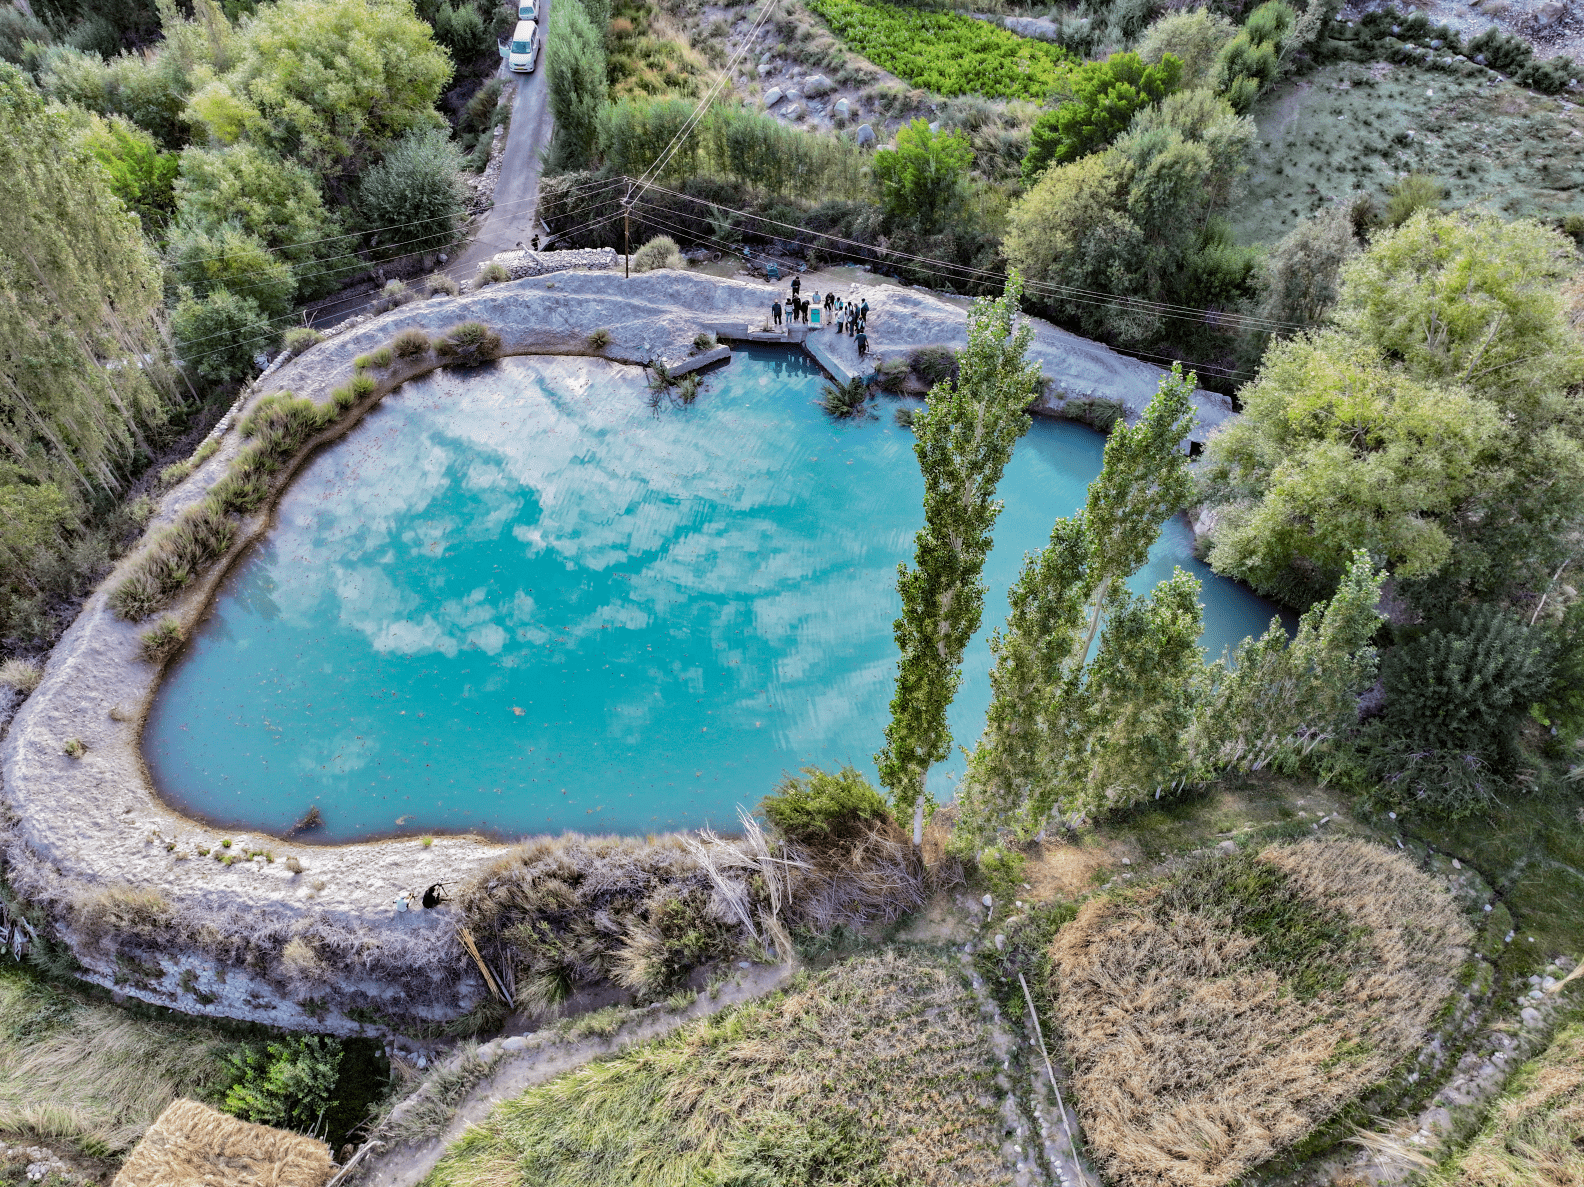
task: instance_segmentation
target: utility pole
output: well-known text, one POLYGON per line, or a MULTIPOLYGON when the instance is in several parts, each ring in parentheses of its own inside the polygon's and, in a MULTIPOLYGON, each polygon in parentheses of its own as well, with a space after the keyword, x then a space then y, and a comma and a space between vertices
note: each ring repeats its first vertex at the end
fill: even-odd
POLYGON ((623 200, 624 217, 624 279, 630 279, 630 214, 632 190, 630 184, 623 200))

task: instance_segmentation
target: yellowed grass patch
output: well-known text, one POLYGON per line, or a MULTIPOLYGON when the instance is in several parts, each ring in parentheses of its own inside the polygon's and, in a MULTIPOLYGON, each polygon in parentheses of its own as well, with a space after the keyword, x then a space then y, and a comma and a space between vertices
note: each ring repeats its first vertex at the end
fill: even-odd
POLYGON ((427 1181, 430 1187, 564 1187, 591 1184, 655 1187, 723 1182, 786 1187, 814 1184, 1002 1185, 1010 1180, 998 1154, 999 1135, 992 1083, 995 1065, 982 1018, 956 967, 887 951, 810 975, 782 994, 743 1006, 616 1059, 586 1067, 504 1104, 457 1143, 427 1181))
POLYGON ((1520 1070, 1508 1092, 1497 1102, 1480 1133, 1465 1151, 1434 1181, 1442 1187, 1584 1187, 1584 1024, 1575 1023, 1561 1030, 1547 1050, 1520 1070))
POLYGON ((1090 901, 1053 944, 1053 993, 1067 1051, 1075 1066, 1075 1094, 1090 1147, 1114 1184, 1158 1187, 1220 1187, 1299 1140, 1421 1044, 1466 955, 1472 932, 1443 888, 1397 854, 1363 841, 1310 841, 1248 855, 1201 857, 1156 886, 1090 901))

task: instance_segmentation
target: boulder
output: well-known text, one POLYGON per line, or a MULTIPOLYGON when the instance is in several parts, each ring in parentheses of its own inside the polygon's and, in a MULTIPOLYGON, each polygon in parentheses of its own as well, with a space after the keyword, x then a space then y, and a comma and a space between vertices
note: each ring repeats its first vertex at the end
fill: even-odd
POLYGON ((799 120, 803 118, 804 112, 800 105, 793 103, 783 109, 782 113, 788 120, 793 121, 799 120))
POLYGON ((876 143, 878 137, 870 124, 866 123, 859 126, 855 134, 856 143, 861 147, 876 143))
POLYGON ((528 1044, 527 1040, 522 1036, 510 1036, 501 1041, 501 1049, 506 1052, 516 1052, 521 1051, 527 1048, 528 1044))
POLYGON ((804 83, 803 87, 805 94, 812 98, 822 96, 836 89, 834 84, 823 75, 815 75, 804 83))
POLYGON ((803 94, 798 88, 791 88, 786 92, 785 97, 786 102, 793 105, 802 103, 804 98, 803 94))
POLYGON ((1543 1017, 1539 1011, 1533 1007, 1525 1007, 1520 1012, 1521 1021, 1525 1027, 1533 1028, 1540 1026, 1543 1021, 1543 1017))
POLYGON ((834 118, 845 120, 850 117, 851 111, 849 102, 845 97, 836 101, 833 111, 834 118))
POLYGON ((768 75, 772 70, 772 66, 762 63, 757 66, 757 72, 762 77, 768 75))
POLYGON ((783 99, 783 92, 778 88, 773 87, 763 96, 763 104, 766 109, 770 108, 783 99))
POLYGON ((1534 23, 1540 29, 1545 30, 1561 24, 1564 14, 1564 6, 1556 0, 1547 0, 1534 9, 1534 23))
POLYGON ((929 123, 928 128, 931 134, 935 134, 939 132, 942 124, 937 120, 929 123))

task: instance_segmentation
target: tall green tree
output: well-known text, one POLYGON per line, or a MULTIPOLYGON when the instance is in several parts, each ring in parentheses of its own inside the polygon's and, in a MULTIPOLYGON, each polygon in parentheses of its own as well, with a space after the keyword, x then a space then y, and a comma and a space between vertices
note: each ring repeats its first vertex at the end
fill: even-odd
POLYGON ((588 163, 594 151, 599 130, 601 113, 607 101, 606 57, 603 32, 596 29, 582 3, 566 2, 553 7, 545 51, 549 100, 555 125, 549 163, 562 171, 581 168, 588 163))
POLYGON ((1143 566, 1165 520, 1185 506, 1191 492, 1183 443, 1192 425, 1196 377, 1174 366, 1136 425, 1119 424, 1107 440, 1101 473, 1090 485, 1085 507, 1075 516, 1056 521, 1048 547, 1030 556, 1010 594, 1011 612, 1006 628, 993 638, 992 699, 985 732, 971 759, 964 792, 968 817, 1001 823, 1016 814, 1035 832, 1065 791, 1070 808, 1080 801, 1075 789, 1115 785, 1147 734, 1169 748, 1179 736, 1186 684, 1180 675, 1197 664, 1197 584, 1185 575, 1163 584, 1152 599, 1140 603, 1126 591, 1125 582, 1143 566), (1110 620, 1093 666, 1088 658, 1108 616, 1110 620))
POLYGON ((1103 61, 1088 62, 1071 72, 1071 96, 1037 119, 1031 130, 1029 149, 1022 169, 1025 186, 1031 185, 1051 165, 1069 162, 1107 146, 1128 129, 1136 111, 1158 102, 1179 87, 1184 63, 1175 53, 1165 52, 1159 62, 1147 64, 1134 52, 1120 52, 1103 61))
POLYGON ((965 179, 975 157, 966 135, 949 129, 933 133, 924 119, 918 119, 898 130, 895 149, 882 149, 874 155, 873 174, 882 196, 882 205, 890 216, 910 222, 927 235, 958 213, 965 195, 965 179))
POLYGON ((1022 290, 1022 279, 1014 270, 1000 299, 976 299, 968 315, 968 339, 956 384, 943 380, 929 392, 927 408, 914 418, 915 446, 925 484, 925 523, 916 536, 914 566, 899 566, 898 585, 903 610, 893 627, 901 655, 884 748, 876 757, 882 783, 891 791, 894 808, 903 818, 924 802, 928 769, 949 754, 951 740, 946 714, 959 684, 962 653, 981 620, 985 588, 981 574, 1001 505, 994 494, 1016 441, 1029 427, 1028 406, 1038 381, 1038 368, 1024 359, 1033 331, 1015 317, 1022 290))

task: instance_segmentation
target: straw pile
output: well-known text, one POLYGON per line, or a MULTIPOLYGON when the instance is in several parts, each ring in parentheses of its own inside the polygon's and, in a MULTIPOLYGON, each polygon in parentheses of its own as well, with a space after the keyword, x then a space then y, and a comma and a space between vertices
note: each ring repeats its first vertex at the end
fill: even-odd
POLYGON ((1309 841, 1294 846, 1198 859, 1154 887, 1090 901, 1057 936, 1052 951, 1057 1014, 1076 1073, 1074 1087, 1085 1132, 1097 1161, 1117 1187, 1220 1187, 1297 1142, 1421 1045, 1467 954, 1471 930, 1443 888, 1396 853, 1362 841, 1309 841))
POLYGON ((197 1102, 177 1099, 163 1112, 131 1154, 113 1182, 113 1187, 324 1187, 336 1169, 326 1145, 302 1135, 236 1119, 197 1102))

